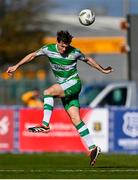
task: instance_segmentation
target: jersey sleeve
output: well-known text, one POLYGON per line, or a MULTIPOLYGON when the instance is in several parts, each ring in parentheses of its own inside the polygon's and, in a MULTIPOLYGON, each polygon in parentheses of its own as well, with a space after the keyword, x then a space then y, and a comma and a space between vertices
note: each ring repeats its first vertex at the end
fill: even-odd
POLYGON ((85 55, 79 50, 77 50, 76 55, 76 59, 79 60, 84 61, 85 59, 85 55))
POLYGON ((47 51, 48 47, 46 46, 44 46, 42 47, 36 51, 36 55, 39 56, 47 55, 47 51))

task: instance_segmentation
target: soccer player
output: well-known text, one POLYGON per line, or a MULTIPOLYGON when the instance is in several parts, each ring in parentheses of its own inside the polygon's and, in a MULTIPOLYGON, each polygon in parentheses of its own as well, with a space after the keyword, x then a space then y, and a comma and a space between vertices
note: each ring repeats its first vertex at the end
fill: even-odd
POLYGON ((31 132, 39 133, 40 132, 48 133, 50 130, 49 124, 54 104, 54 98, 61 98, 64 107, 72 121, 78 132, 80 136, 86 144, 90 152, 90 165, 94 165, 97 158, 100 152, 100 148, 93 143, 92 138, 87 127, 80 117, 78 97, 81 89, 81 83, 80 79, 78 75, 77 66, 77 60, 81 60, 91 66, 89 67, 95 68, 101 72, 107 74, 114 70, 110 67, 104 68, 97 63, 94 59, 90 57, 86 57, 80 50, 75 48, 71 46, 73 36, 67 31, 61 31, 57 32, 57 40, 56 44, 49 44, 44 46, 38 50, 27 55, 15 65, 8 68, 7 71, 8 74, 11 75, 22 65, 31 61, 36 57, 42 55, 47 56, 50 62, 50 65, 57 80, 57 83, 48 88, 44 90, 44 114, 43 119, 41 124, 35 127, 30 127, 28 130, 31 132))

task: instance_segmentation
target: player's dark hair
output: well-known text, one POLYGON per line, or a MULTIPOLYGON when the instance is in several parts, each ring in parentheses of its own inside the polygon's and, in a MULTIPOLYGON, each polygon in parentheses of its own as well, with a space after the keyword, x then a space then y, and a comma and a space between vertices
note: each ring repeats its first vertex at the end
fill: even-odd
POLYGON ((62 41, 67 44, 70 44, 72 40, 73 36, 67 31, 66 31, 60 30, 62 31, 58 31, 57 34, 57 41, 58 43, 62 41))

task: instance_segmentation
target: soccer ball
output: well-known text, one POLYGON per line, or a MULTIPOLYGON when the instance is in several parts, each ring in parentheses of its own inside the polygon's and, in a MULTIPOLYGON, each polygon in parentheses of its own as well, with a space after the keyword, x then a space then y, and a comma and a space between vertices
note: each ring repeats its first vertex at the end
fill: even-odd
POLYGON ((88 26, 94 23, 95 19, 95 15, 94 12, 93 12, 89 9, 86 9, 82 10, 79 14, 79 20, 82 25, 87 26, 88 26))

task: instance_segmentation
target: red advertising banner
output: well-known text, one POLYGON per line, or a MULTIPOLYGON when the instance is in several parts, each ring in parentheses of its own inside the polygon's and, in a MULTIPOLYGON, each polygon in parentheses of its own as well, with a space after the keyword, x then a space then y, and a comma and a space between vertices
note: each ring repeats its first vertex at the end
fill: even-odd
MULTIPOLYGON (((27 130, 30 127, 32 127, 40 123, 41 123, 43 116, 43 112, 42 110, 34 109, 22 109, 19 111, 20 119, 20 124, 19 133, 20 131, 19 140, 19 151, 22 152, 86 152, 87 150, 85 146, 81 140, 76 129, 72 123, 65 110, 63 109, 54 109, 51 119, 50 124, 51 131, 48 133, 32 133, 27 130)), ((81 109, 81 115, 82 119, 83 117, 89 110, 90 109, 81 109)))
POLYGON ((13 112, 14 114, 13 110, 9 110, 1 109, 0 112, 0 151, 8 151, 8 152, 13 150, 13 112))

